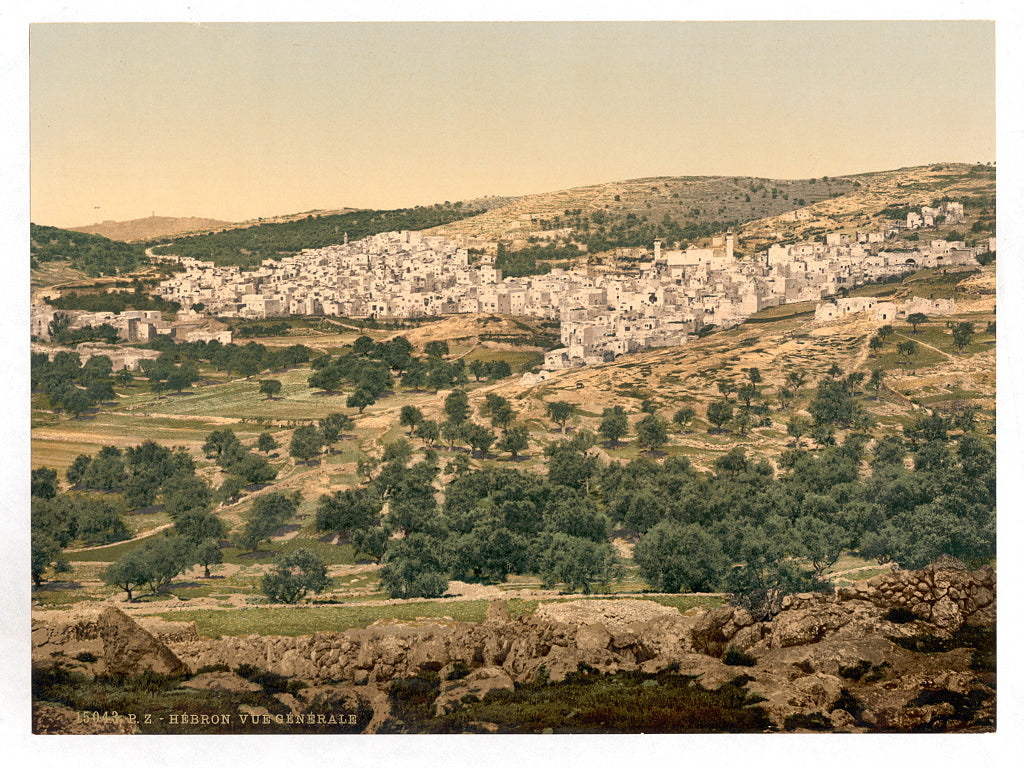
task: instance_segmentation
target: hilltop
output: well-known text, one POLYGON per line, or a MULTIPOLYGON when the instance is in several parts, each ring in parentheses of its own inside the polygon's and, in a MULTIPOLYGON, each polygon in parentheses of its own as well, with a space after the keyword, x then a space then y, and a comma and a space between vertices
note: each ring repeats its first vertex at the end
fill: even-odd
POLYGON ((772 242, 822 226, 818 219, 829 217, 847 221, 876 217, 890 205, 920 205, 948 195, 951 199, 990 198, 994 215, 995 167, 944 163, 925 166, 843 176, 793 180, 743 176, 651 177, 606 183, 523 196, 479 215, 431 229, 431 233, 513 242, 513 246, 556 239, 586 245, 590 252, 616 247, 649 247, 656 236, 670 241, 698 239, 733 226, 741 237, 772 242), (804 208, 812 212, 812 221, 802 221, 800 227, 785 227, 781 215, 804 208))
POLYGON ((72 231, 101 235, 112 240, 124 242, 137 242, 159 237, 165 237, 197 232, 219 230, 239 225, 214 219, 194 217, 174 217, 152 216, 144 218, 122 221, 107 220, 102 222, 88 225, 67 228, 72 231))

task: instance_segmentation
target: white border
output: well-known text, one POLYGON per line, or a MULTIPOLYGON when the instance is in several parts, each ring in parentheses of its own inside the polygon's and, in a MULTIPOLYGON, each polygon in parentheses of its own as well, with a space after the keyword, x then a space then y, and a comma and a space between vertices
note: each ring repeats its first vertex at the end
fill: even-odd
POLYGON ((372 4, 313 2, 242 4, 231 2, 138 2, 107 0, 69 5, 48 0, 8 0, 0 16, 0 70, 4 72, 3 151, 0 155, 0 174, 6 193, 0 216, 4 246, 0 303, 8 312, 8 322, 0 325, 7 364, 5 446, 0 463, 0 494, 8 520, 26 519, 6 540, 4 568, 0 570, 0 601, 6 620, 0 633, 1 686, 0 737, 11 764, 45 765, 85 761, 101 766, 128 759, 134 765, 204 765, 215 759, 261 766, 322 759, 339 765, 433 765, 469 762, 497 766, 531 764, 631 765, 641 761, 698 764, 714 761, 795 764, 809 759, 829 765, 863 765, 869 760, 995 765, 1018 764, 1019 727, 1024 711, 1017 649, 1019 568, 1014 546, 1021 541, 1022 515, 1018 507, 1021 470, 1020 339, 1023 272, 1013 262, 1019 259, 1024 201, 1021 185, 1021 42, 1024 30, 1020 13, 999 2, 862 2, 834 10, 818 2, 755 3, 571 2, 525 2, 497 7, 459 0, 445 3, 383 2, 372 4), (636 19, 997 19, 999 239, 1003 247, 999 279, 1000 339, 998 355, 1000 554, 1001 597, 998 734, 981 736, 748 736, 467 737, 227 737, 30 737, 29 704, 27 482, 29 464, 27 358, 28 261, 25 252, 28 219, 28 23, 33 22, 82 21, 559 20, 634 20, 636 19))

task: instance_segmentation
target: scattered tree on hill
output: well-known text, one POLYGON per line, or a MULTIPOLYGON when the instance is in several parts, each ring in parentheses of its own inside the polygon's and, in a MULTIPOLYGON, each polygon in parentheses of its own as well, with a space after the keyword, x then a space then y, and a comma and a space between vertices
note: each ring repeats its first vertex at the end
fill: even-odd
POLYGON ((798 369, 793 371, 789 371, 786 376, 787 384, 793 389, 794 393, 798 391, 802 387, 807 375, 805 371, 798 369))
POLYGON ((496 428, 500 428, 505 432, 516 417, 516 413, 507 399, 493 394, 487 395, 491 424, 496 428))
POLYGON ((284 525, 295 513, 298 508, 299 500, 298 492, 290 495, 280 492, 272 492, 261 496, 257 496, 252 505, 251 516, 244 528, 238 543, 245 548, 252 547, 252 554, 256 553, 260 542, 270 539, 274 531, 284 525))
POLYGON ((905 354, 908 360, 908 364, 912 356, 916 354, 917 350, 917 343, 913 339, 898 343, 898 350, 901 354, 905 354))
POLYGON ((197 546, 194 551, 193 557, 197 563, 204 567, 204 574, 205 578, 211 578, 210 565, 222 563, 223 559, 223 555, 220 546, 216 540, 208 539, 197 546))
POLYGON ((489 379, 494 380, 499 380, 510 377, 512 374, 512 370, 510 364, 504 360, 494 360, 490 365, 488 376, 489 379))
POLYGON ((346 401, 347 407, 356 407, 361 415, 365 408, 376 403, 376 398, 370 390, 360 387, 350 394, 346 401))
POLYGON ((798 414, 794 414, 790 418, 787 425, 787 434, 795 438, 795 445, 798 451, 800 448, 800 440, 803 435, 807 433, 810 427, 810 421, 805 417, 798 414))
POLYGON ((375 491, 369 488, 337 490, 330 495, 322 495, 319 500, 316 512, 316 526, 319 531, 335 531, 344 538, 350 538, 355 531, 371 527, 375 522, 382 509, 383 501, 375 491))
POLYGON ((463 438, 471 447, 480 452, 482 457, 486 457, 489 448, 494 442, 496 437, 493 431, 485 427, 474 422, 465 422, 462 426, 463 438))
POLYGON ((964 348, 970 344, 973 338, 974 332, 974 326, 972 322, 958 322, 952 329, 953 340, 958 352, 963 352, 964 348))
POLYGON ((749 411, 752 400, 758 397, 758 391, 753 384, 744 383, 737 388, 737 396, 739 401, 743 402, 744 406, 744 411, 749 411))
POLYGON ((56 470, 44 467, 42 467, 31 471, 31 496, 42 498, 53 498, 57 495, 58 485, 57 480, 58 478, 56 470))
POLYGON ((318 429, 312 425, 305 425, 296 428, 293 432, 289 448, 289 455, 298 460, 306 462, 319 454, 322 448, 322 437, 318 429))
POLYGON ((657 450, 668 440, 668 433, 667 426, 663 419, 654 414, 649 414, 636 424, 636 428, 637 440, 639 445, 647 447, 652 450, 657 450))
POLYGON ((425 343, 424 351, 429 358, 434 358, 441 359, 449 354, 449 347, 446 341, 436 340, 425 343))
POLYGON ((731 420, 733 415, 733 408, 731 403, 725 400, 719 401, 715 400, 708 404, 707 409, 707 419, 716 431, 721 431, 725 424, 731 420))
POLYGON ((411 405, 407 405, 402 407, 399 418, 399 425, 404 426, 409 428, 409 434, 412 435, 414 430, 423 420, 423 416, 422 412, 418 407, 411 405))
POLYGON ((894 334, 894 327, 890 324, 885 324, 878 328, 877 334, 883 341, 890 335, 894 334))
POLYGON ((677 410, 673 416, 673 421, 679 428, 685 428, 694 417, 696 413, 694 408, 690 406, 683 406, 677 410))
POLYGON ((518 425, 509 429, 497 444, 498 450, 508 451, 514 460, 519 454, 529 446, 529 433, 526 425, 518 425))
POLYGON ((326 445, 331 445, 336 442, 344 431, 352 428, 354 423, 351 417, 346 414, 340 413, 332 413, 322 419, 318 422, 319 430, 322 442, 326 445))
POLYGON ((310 592, 321 592, 329 586, 326 565, 321 557, 310 549, 302 548, 276 556, 271 570, 264 575, 261 581, 261 590, 273 603, 296 603, 310 592))
POLYGON ((274 437, 268 432, 261 432, 257 439, 257 449, 264 453, 268 453, 278 447, 278 444, 274 437))
POLYGON ((194 510, 208 510, 212 500, 212 494, 209 485, 202 479, 194 474, 190 475, 180 474, 172 477, 163 485, 164 510, 172 519, 176 519, 187 512, 194 510))
POLYGON ((662 520, 643 536, 634 549, 634 559, 644 579, 657 590, 667 592, 710 592, 719 591, 729 562, 723 551, 721 541, 702 526, 695 524, 684 525, 672 520, 662 520))
POLYGON ((554 423, 558 424, 563 434, 565 431, 565 425, 572 415, 575 410, 575 406, 567 401, 553 401, 546 404, 546 410, 549 417, 554 423))
POLYGON ((417 424, 414 432, 415 436, 421 438, 426 446, 432 446, 440 437, 440 428, 437 421, 424 419, 417 424))
POLYGON ((466 420, 469 416, 470 411, 467 393, 459 388, 451 391, 444 401, 444 409, 449 421, 454 424, 460 424, 466 420))
POLYGON ((599 433, 614 445, 618 445, 620 438, 629 432, 629 426, 627 414, 621 406, 614 406, 603 410, 601 423, 599 427, 599 433))
POLYGON ((469 370, 478 383, 482 377, 486 377, 489 373, 489 365, 484 361, 480 359, 473 359, 469 364, 469 370))
POLYGON ((280 393, 282 389, 282 384, 279 380, 267 379, 261 381, 259 391, 266 396, 265 399, 272 399, 280 393))
POLYGON ((333 392, 337 390, 342 380, 342 374, 338 369, 332 366, 327 366, 315 371, 308 377, 308 385, 310 388, 321 389, 327 392, 333 392))
POLYGON ((443 594, 448 585, 447 570, 441 560, 443 549, 439 541, 423 533, 412 533, 404 538, 388 542, 382 561, 383 566, 380 571, 380 587, 392 598, 411 598, 415 597, 436 598, 443 594))
POLYGON ((31 536, 31 576, 34 584, 39 587, 42 583, 42 578, 46 571, 59 555, 62 548, 60 544, 55 538, 44 531, 33 530, 31 536))
POLYGON ((924 313, 916 312, 908 316, 907 321, 912 327, 912 332, 916 335, 918 325, 925 323, 929 320, 924 313))
POLYGON ((191 546, 196 547, 208 540, 220 540, 226 535, 226 529, 222 520, 206 510, 199 508, 182 513, 174 522, 174 531, 183 537, 191 546))
POLYGON ((541 538, 538 556, 538 572, 545 586, 549 588, 561 583, 571 593, 581 588, 585 595, 592 593, 594 585, 607 584, 613 581, 617 574, 614 551, 608 542, 601 543, 563 533, 554 533, 541 538))
POLYGON ((353 353, 364 357, 374 351, 375 345, 373 339, 366 335, 362 335, 357 338, 353 344, 353 353))
POLYGON ((721 379, 716 382, 717 389, 723 396, 723 397, 727 403, 729 400, 729 395, 736 390, 735 385, 730 381, 726 379, 721 379))
POLYGON ((875 392, 876 399, 880 391, 885 375, 884 369, 879 368, 872 371, 871 377, 868 382, 868 386, 875 392))
POLYGON ((881 337, 876 335, 872 337, 869 341, 868 345, 872 355, 876 356, 883 346, 884 343, 881 337))
POLYGON ((150 581, 151 577, 151 566, 141 549, 134 549, 128 551, 104 570, 103 577, 104 583, 118 587, 126 592, 128 602, 133 602, 132 592, 150 581))

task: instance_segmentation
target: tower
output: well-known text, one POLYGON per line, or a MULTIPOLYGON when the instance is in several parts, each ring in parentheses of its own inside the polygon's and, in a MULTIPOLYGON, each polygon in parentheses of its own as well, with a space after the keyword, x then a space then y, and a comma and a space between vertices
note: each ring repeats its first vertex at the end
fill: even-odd
POLYGON ((733 230, 729 229, 726 235, 726 254, 727 258, 731 260, 733 258, 734 240, 733 230))
POLYGON ((654 260, 657 261, 660 259, 661 253, 661 247, 662 243, 660 239, 656 238, 654 241, 654 260))

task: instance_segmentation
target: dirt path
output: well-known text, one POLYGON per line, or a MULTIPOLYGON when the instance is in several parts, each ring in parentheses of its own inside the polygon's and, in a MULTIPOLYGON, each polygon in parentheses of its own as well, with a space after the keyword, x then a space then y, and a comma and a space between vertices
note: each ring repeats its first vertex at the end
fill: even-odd
POLYGON ((894 336, 899 336, 905 339, 913 341, 920 345, 937 352, 943 355, 953 362, 956 359, 950 354, 940 349, 910 336, 907 336, 902 333, 894 332, 894 336))
POLYGON ((131 542, 146 539, 164 530, 171 528, 175 524, 171 523, 167 523, 153 529, 141 533, 131 538, 109 544, 90 547, 64 549, 63 552, 68 553, 75 553, 99 551, 131 542))

